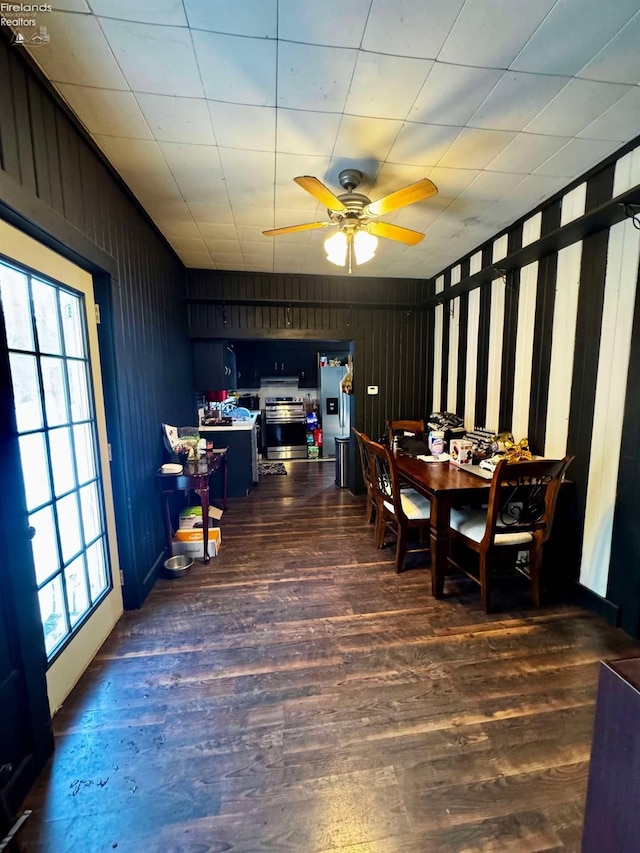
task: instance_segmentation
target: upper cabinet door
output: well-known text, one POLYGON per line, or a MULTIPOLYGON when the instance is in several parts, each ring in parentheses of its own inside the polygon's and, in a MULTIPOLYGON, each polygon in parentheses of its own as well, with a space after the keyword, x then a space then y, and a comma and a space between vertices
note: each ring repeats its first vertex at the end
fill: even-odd
POLYGON ((227 390, 236 390, 238 385, 237 378, 236 354, 232 346, 227 343, 224 347, 224 380, 225 384, 222 387, 227 390))
POLYGON ((262 360, 261 376, 289 376, 298 377, 299 344, 296 342, 271 342, 265 344, 262 355, 262 360))
POLYGON ((227 390, 229 386, 227 385, 228 374, 226 370, 225 357, 226 348, 223 341, 194 341, 193 346, 195 385, 197 391, 202 392, 213 390, 227 390))
POLYGON ((237 372, 236 376, 237 380, 237 387, 245 389, 259 387, 260 383, 261 368, 259 362, 258 346, 252 341, 243 341, 235 344, 236 364, 237 372))
POLYGON ((298 366, 299 388, 313 388, 317 387, 318 378, 317 357, 317 349, 307 350, 301 354, 300 360, 298 366))

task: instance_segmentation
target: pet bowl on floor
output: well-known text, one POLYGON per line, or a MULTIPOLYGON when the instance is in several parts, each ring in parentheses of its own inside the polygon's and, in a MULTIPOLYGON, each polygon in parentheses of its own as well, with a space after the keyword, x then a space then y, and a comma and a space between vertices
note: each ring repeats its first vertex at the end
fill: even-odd
POLYGON ((187 573, 193 564, 193 558, 187 555, 175 555, 166 560, 164 564, 164 576, 171 578, 180 577, 187 573))

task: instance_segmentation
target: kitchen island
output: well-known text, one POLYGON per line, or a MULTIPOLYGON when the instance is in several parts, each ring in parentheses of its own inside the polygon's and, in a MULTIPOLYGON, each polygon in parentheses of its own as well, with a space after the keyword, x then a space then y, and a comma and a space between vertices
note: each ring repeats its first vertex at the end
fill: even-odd
POLYGON ((228 447, 227 454, 228 478, 228 497, 245 497, 249 491, 258 481, 258 462, 257 419, 260 413, 254 410, 248 418, 235 420, 231 423, 218 426, 203 426, 199 427, 200 436, 213 442, 214 449, 218 447, 228 447))

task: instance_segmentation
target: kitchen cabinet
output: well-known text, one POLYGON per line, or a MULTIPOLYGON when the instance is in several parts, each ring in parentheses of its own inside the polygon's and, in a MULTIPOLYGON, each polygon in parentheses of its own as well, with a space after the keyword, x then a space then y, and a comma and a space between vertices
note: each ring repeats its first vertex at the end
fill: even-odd
POLYGON ((334 351, 336 345, 331 342, 307 340, 237 340, 233 342, 237 360, 237 386, 241 388, 258 388, 262 380, 272 377, 277 378, 292 377, 298 380, 298 388, 318 388, 318 352, 334 351))
POLYGON ((193 344, 194 372, 196 390, 204 392, 210 390, 234 390, 237 384, 236 371, 236 358, 235 353, 229 342, 223 340, 203 341, 195 340, 193 344))
POLYGON ((237 386, 240 388, 258 388, 260 385, 260 371, 259 350, 260 344, 250 341, 242 341, 235 344, 236 363, 237 371, 237 386))
POLYGON ((317 388, 318 382, 317 348, 310 350, 303 350, 300 354, 298 365, 299 388, 317 388))
POLYGON ((278 342, 264 344, 260 356, 260 366, 261 376, 265 377, 276 376, 298 376, 298 349, 295 344, 290 344, 278 342))
POLYGON ((258 454, 256 416, 251 421, 236 423, 230 426, 212 427, 200 427, 200 435, 213 441, 214 448, 219 447, 227 447, 228 497, 245 497, 254 484, 258 482, 258 454))

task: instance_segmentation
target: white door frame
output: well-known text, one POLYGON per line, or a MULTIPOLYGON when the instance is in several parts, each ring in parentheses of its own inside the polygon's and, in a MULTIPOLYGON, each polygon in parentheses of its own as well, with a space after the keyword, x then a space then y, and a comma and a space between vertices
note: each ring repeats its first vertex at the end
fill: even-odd
POLYGON ((117 546, 105 413, 92 276, 63 257, 7 223, 0 220, 0 254, 84 294, 86 309, 86 324, 95 408, 97 433, 105 508, 106 532, 110 559, 108 569, 111 575, 112 589, 52 663, 47 672, 47 688, 51 715, 55 714, 110 633, 123 612, 123 606, 117 546))

